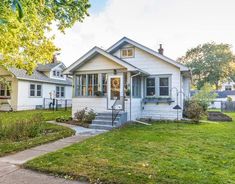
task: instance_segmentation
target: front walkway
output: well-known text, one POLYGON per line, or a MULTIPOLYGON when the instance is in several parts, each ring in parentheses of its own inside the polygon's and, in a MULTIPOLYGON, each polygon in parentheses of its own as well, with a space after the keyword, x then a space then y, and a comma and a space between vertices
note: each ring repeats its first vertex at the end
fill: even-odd
POLYGON ((82 182, 71 181, 60 178, 39 173, 21 168, 20 166, 30 160, 47 153, 56 151, 63 148, 82 141, 88 138, 99 134, 105 131, 97 131, 92 129, 88 129, 81 127, 70 125, 62 124, 60 125, 66 126, 72 128, 76 130, 76 135, 71 137, 66 138, 50 143, 39 146, 20 152, 7 156, 0 158, 0 183, 3 184, 56 184, 54 183, 63 184, 82 184, 82 182))

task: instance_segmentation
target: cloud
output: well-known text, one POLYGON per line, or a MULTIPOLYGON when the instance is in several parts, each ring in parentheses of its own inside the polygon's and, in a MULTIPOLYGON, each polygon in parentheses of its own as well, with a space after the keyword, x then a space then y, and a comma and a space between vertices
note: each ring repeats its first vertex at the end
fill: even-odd
POLYGON ((158 0, 108 0, 106 7, 102 9, 102 12, 96 13, 85 19, 84 23, 76 23, 72 29, 66 31, 66 34, 57 33, 55 43, 61 49, 61 59, 67 66, 71 64, 77 59, 94 46, 98 46, 105 49, 124 36, 126 36, 154 49, 157 50, 160 43, 163 43, 165 50, 165 54, 171 58, 175 59, 181 56, 190 48, 209 41, 224 42, 231 44, 235 44, 235 24, 233 24, 233 17, 235 17, 235 12, 233 8, 235 4, 234 0, 226 0, 226 5, 223 1, 217 0, 158 0))

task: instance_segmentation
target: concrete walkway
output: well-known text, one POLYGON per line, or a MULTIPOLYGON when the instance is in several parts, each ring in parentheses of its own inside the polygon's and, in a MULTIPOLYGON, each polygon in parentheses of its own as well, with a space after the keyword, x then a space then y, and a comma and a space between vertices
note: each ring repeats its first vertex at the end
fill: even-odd
POLYGON ((82 127, 78 127, 73 125, 61 124, 62 126, 66 126, 70 128, 76 129, 76 135, 71 137, 66 138, 50 143, 39 146, 20 152, 7 156, 0 158, 0 184, 56 184, 54 183, 63 184, 82 184, 82 182, 71 181, 40 173, 24 169, 19 166, 23 164, 32 159, 50 152, 56 151, 63 148, 82 141, 88 138, 99 134, 105 131, 95 131, 92 129, 87 129, 82 127))

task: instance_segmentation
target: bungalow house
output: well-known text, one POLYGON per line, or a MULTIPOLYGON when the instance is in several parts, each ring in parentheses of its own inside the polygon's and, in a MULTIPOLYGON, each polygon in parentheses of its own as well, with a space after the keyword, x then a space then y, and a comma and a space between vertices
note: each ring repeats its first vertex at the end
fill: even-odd
POLYGON ((159 53, 128 38, 124 37, 106 50, 96 47, 93 48, 75 62, 64 71, 64 74, 73 75, 73 87, 72 110, 72 116, 76 112, 86 107, 93 110, 97 113, 97 117, 92 123, 91 127, 100 128, 111 128, 119 125, 127 121, 131 121, 143 118, 160 119, 171 119, 182 118, 182 112, 184 99, 189 97, 190 93, 190 88, 191 74, 189 69, 185 66, 163 55, 163 48, 160 46, 159 53))
POLYGON ((0 85, 0 111, 10 111, 29 110, 43 108, 49 108, 53 100, 51 99, 57 99, 58 105, 63 106, 65 99, 69 99, 71 104, 72 92, 72 79, 69 78, 62 73, 65 68, 66 68, 64 64, 59 62, 55 62, 50 64, 40 65, 36 68, 32 75, 28 75, 25 70, 13 68, 6 69, 0 68, 0 79, 2 79, 0 85))

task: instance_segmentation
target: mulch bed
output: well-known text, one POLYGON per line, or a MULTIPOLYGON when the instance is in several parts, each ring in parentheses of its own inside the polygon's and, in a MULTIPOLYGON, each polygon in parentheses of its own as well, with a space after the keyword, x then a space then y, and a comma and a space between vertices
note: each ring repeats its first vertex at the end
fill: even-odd
POLYGON ((70 120, 62 123, 65 123, 74 125, 81 126, 87 128, 89 128, 90 124, 88 123, 81 122, 74 120, 70 120))
POLYGON ((231 122, 232 120, 232 118, 227 115, 220 112, 208 112, 208 120, 213 121, 218 121, 231 122))

